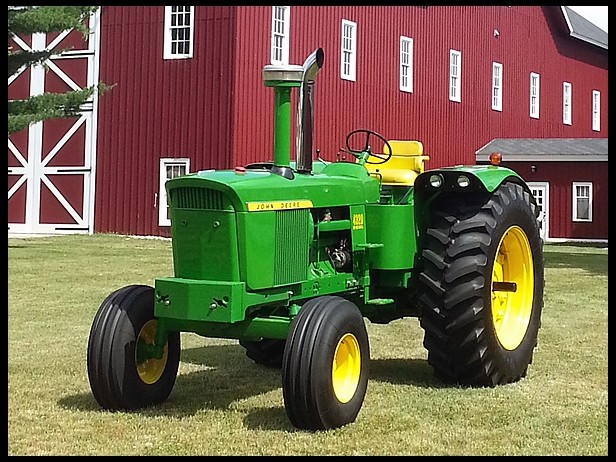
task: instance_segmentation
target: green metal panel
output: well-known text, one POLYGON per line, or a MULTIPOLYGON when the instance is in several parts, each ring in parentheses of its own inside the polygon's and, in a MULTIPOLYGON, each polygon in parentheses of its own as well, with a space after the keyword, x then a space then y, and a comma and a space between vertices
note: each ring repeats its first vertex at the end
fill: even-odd
POLYGON ((266 212, 252 213, 242 212, 237 214, 238 233, 239 237, 238 241, 240 256, 240 270, 241 280, 245 281, 249 289, 254 290, 273 287, 274 283, 274 259, 275 237, 274 233, 275 225, 275 212, 266 212))
POLYGON ((174 269, 174 276, 191 279, 204 279, 222 281, 239 281, 239 274, 237 236, 235 215, 232 211, 191 209, 172 209, 171 214, 173 238, 172 242, 174 269))
POLYGON ((416 236, 414 216, 414 208, 412 204, 394 205, 382 205, 368 204, 366 210, 367 240, 369 244, 382 244, 382 246, 370 248, 369 255, 370 267, 376 269, 388 269, 386 270, 412 268, 416 249, 416 236))
POLYGON ((244 319, 244 302, 243 298, 244 284, 239 282, 209 281, 199 281, 175 278, 160 278, 155 280, 155 315, 167 318, 201 321, 222 322, 236 322, 244 319))

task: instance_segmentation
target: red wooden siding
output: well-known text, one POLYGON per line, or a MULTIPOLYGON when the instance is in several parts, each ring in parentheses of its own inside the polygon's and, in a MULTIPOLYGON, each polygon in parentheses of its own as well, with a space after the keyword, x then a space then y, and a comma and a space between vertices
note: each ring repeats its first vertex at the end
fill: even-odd
MULTIPOLYGON (((232 155, 229 159, 228 166, 242 165, 255 161, 272 159, 273 154, 273 89, 264 87, 261 73, 263 66, 270 63, 270 41, 272 6, 251 6, 249 7, 236 7, 236 26, 235 45, 237 52, 234 57, 233 106, 232 155)), ((291 10, 291 24, 294 19, 291 10)))
POLYGON ((503 162, 503 165, 511 168, 517 172, 528 182, 540 181, 549 183, 549 238, 569 238, 574 235, 576 239, 607 239, 608 219, 607 209, 608 199, 608 170, 605 162, 581 162, 561 161, 559 162, 503 162), (572 222, 573 193, 572 188, 574 182, 592 182, 593 193, 592 198, 592 222, 572 222), (531 172, 531 164, 537 168, 535 172, 531 172))
POLYGON ((193 59, 163 60, 163 38, 164 6, 104 6, 101 11, 101 39, 100 80, 115 87, 99 99, 99 141, 97 167, 95 231, 167 235, 169 229, 158 227, 159 158, 191 158, 191 171, 206 168, 220 168, 228 164, 231 123, 230 108, 234 32, 231 7, 195 7, 194 46, 193 59))
MULTIPOLYGON (((607 54, 589 52, 589 44, 574 44, 548 27, 543 8, 494 6, 487 7, 409 6, 366 7, 361 6, 291 6, 290 64, 300 64, 316 47, 323 47, 325 54, 324 66, 318 75, 315 90, 315 146, 326 159, 333 159, 348 132, 357 127, 371 128, 390 138, 411 138, 421 140, 430 157, 428 167, 474 162, 474 152, 495 137, 607 137, 607 73, 596 76, 596 67, 607 69, 607 54), (353 82, 340 79, 340 31, 342 18, 357 22, 357 80, 353 82), (400 92, 398 85, 399 43, 401 35, 413 38, 413 93, 400 92), (449 49, 459 50, 462 55, 462 100, 459 104, 448 100, 449 49), (503 112, 491 110, 492 61, 503 63, 503 112), (540 74, 540 120, 529 117, 529 84, 531 71, 540 74), (562 124, 562 81, 573 83, 573 125, 562 124), (591 94, 593 89, 601 90, 602 106, 601 132, 591 130, 591 94), (576 60, 581 53, 587 55, 587 62, 576 60), (559 56, 564 47, 568 56, 559 56)), ((269 62, 271 7, 238 7, 238 44, 236 93, 237 117, 235 126, 243 128, 235 137, 236 147, 267 144, 266 155, 271 152, 271 107, 272 91, 262 87, 260 68, 269 62)), ((240 150, 236 162, 257 160, 258 149, 240 150)))
MULTIPOLYGON (((569 37, 558 7, 516 6, 290 6, 290 64, 301 64, 316 47, 323 47, 326 60, 315 82, 315 129, 313 145, 325 159, 334 160, 349 130, 369 127, 390 139, 417 139, 423 141, 425 153, 431 157, 426 168, 475 162, 475 152, 494 138, 607 138, 608 115, 607 51, 569 37), (357 22, 357 78, 355 82, 340 79, 340 40, 342 19, 357 22), (401 34, 413 39, 413 93, 399 91, 399 43, 401 34), (461 103, 448 101, 449 49, 461 51, 461 103), (503 64, 503 111, 491 110, 492 61, 503 64), (540 74, 540 119, 529 117, 530 72, 540 74), (572 126, 562 124, 562 81, 572 83, 572 126), (595 133, 591 128, 592 90, 601 91, 601 130, 595 133)), ((273 90, 263 86, 261 69, 270 62, 271 6, 195 7, 194 55, 190 60, 162 60, 164 6, 133 7, 103 6, 101 20, 100 80, 117 86, 99 100, 99 123, 95 231, 168 235, 169 229, 157 227, 157 198, 160 157, 189 157, 192 171, 207 168, 225 168, 273 158, 273 90)), ((295 131, 293 125, 291 155, 295 157, 295 131)))

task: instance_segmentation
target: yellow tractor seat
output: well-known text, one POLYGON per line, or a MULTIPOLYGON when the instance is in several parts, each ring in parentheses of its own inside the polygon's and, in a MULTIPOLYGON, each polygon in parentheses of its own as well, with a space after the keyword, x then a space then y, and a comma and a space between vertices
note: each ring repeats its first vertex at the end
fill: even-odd
MULTIPOLYGON (((405 185, 409 186, 413 185, 416 177, 424 171, 424 161, 429 160, 429 156, 423 155, 423 145, 420 141, 412 140, 388 140, 392 150, 392 156, 385 162, 381 164, 370 164, 366 163, 365 166, 371 175, 375 176, 380 179, 382 184, 387 185, 405 185)), ((386 144, 383 149, 384 154, 389 154, 389 149, 386 144)))

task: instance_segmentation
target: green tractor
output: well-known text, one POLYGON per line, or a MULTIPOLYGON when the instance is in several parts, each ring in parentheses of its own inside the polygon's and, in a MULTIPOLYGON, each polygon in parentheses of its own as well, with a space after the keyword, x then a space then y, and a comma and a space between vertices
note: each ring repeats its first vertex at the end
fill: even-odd
POLYGON ((171 179, 166 185, 170 210, 174 276, 157 278, 153 286, 131 284, 108 294, 94 317, 87 345, 87 371, 94 398, 104 410, 134 410, 166 401, 175 383, 180 359, 180 332, 190 332, 204 337, 236 339, 250 359, 261 365, 281 368, 283 403, 292 426, 314 431, 337 428, 355 421, 365 398, 369 376, 370 350, 365 320, 382 324, 406 317, 417 317, 424 332, 423 343, 436 378, 451 385, 492 387, 525 378, 536 344, 543 304, 544 258, 538 223, 539 210, 532 193, 518 174, 495 163, 424 170, 423 145, 416 140, 391 140, 364 128, 349 133, 337 162, 327 162, 312 156, 313 93, 316 76, 323 63, 323 49, 317 48, 302 65, 266 65, 261 72, 265 86, 274 88, 274 160, 221 171, 206 170, 171 179), (296 159, 291 161, 291 92, 297 88, 296 159))

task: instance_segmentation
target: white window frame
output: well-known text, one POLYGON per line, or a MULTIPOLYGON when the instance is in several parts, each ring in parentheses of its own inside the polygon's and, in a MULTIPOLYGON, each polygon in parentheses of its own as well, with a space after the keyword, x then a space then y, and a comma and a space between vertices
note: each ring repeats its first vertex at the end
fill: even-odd
POLYGON ((540 90, 540 74, 532 72, 530 74, 530 89, 529 93, 530 97, 529 102, 529 114, 531 118, 539 119, 540 90))
POLYGON ((353 81, 356 81, 356 63, 357 33, 357 23, 342 18, 341 29, 341 46, 340 73, 341 79, 353 81))
POLYGON ((457 50, 450 49, 449 58, 449 100, 456 102, 461 102, 461 52, 457 50))
POLYGON ((494 62, 492 64, 492 110, 498 111, 502 111, 502 101, 503 67, 502 63, 494 62))
POLYGON ((291 6, 273 6, 272 9, 271 34, 271 49, 270 58, 271 64, 278 65, 289 65, 289 46, 290 24, 290 18, 291 6))
POLYGON ((169 216, 168 209, 169 209, 165 185, 167 180, 178 176, 188 174, 190 171, 190 158, 161 158, 159 165, 159 176, 158 225, 161 226, 170 226, 171 222, 169 216), (184 167, 184 173, 176 174, 179 172, 175 171, 171 172, 171 176, 169 176, 168 167, 177 167, 179 171, 180 167, 184 167))
POLYGON ((413 38, 405 36, 400 36, 400 47, 399 52, 400 60, 399 64, 400 88, 399 86, 400 91, 412 93, 413 91, 413 38))
POLYGON ((537 205, 540 210, 538 219, 540 226, 540 234, 543 240, 545 241, 549 239, 549 217, 550 213, 549 208, 549 182, 533 182, 529 181, 526 183, 535 197, 537 205), (536 192, 543 192, 543 197, 538 197, 536 192))
POLYGON ((164 36, 163 59, 187 59, 193 57, 194 41, 194 6, 165 6, 164 23, 164 36), (173 49, 175 44, 177 46, 181 44, 188 45, 188 50, 181 53, 173 49), (183 33, 189 36, 181 39, 173 38, 174 31, 178 31, 178 34, 183 33), (188 8, 188 11, 182 10, 181 12, 173 11, 174 8, 188 8), (188 14, 189 24, 187 27, 185 24, 186 13, 188 14), (182 24, 178 25, 178 18, 182 24))
POLYGON ((593 199, 593 186, 592 182, 572 182, 572 221, 577 222, 592 222, 593 199), (588 218, 580 218, 578 211, 578 200, 582 200, 587 198, 588 202, 588 218), (588 195, 581 195, 582 191, 578 188, 583 188, 587 191, 588 195))
POLYGON ((596 90, 592 90, 592 131, 600 131, 600 91, 596 90))
POLYGON ((572 83, 564 81, 563 84, 563 124, 568 125, 572 125, 572 83))

